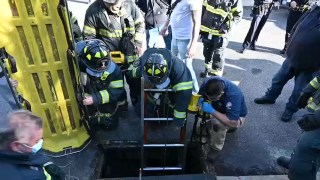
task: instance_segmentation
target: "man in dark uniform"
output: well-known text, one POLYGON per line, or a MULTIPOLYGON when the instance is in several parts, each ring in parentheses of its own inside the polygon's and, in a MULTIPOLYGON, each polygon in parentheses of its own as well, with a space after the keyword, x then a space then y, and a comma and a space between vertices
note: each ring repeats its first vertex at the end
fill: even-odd
POLYGON ((205 58, 205 71, 201 72, 200 75, 201 78, 205 78, 207 76, 222 76, 224 67, 224 52, 227 46, 228 42, 228 36, 231 31, 233 26, 240 22, 243 13, 242 0, 224 0, 220 1, 212 0, 203 0, 203 5, 201 23, 200 32, 202 40, 204 46, 203 50, 203 54, 205 58))
POLYGON ((242 45, 242 49, 240 52, 240 53, 244 53, 246 49, 250 46, 250 49, 255 50, 255 48, 256 42, 262 29, 267 21, 268 18, 272 10, 273 4, 273 0, 254 0, 254 5, 252 10, 252 14, 251 14, 253 17, 250 28, 248 32, 242 45))
POLYGON ((242 124, 247 114, 247 107, 245 101, 244 96, 242 92, 238 86, 232 82, 226 79, 221 77, 216 76, 214 77, 206 78, 200 89, 199 93, 203 98, 200 99, 198 104, 200 105, 203 111, 211 115, 211 117, 206 124, 210 134, 210 141, 203 149, 208 161, 214 162, 219 153, 223 148, 226 137, 227 131, 232 128, 235 128, 242 124))
MULTIPOLYGON (((174 96, 169 97, 173 108, 173 112, 174 118, 173 123, 179 127, 184 126, 185 122, 188 105, 191 98, 192 94, 193 83, 190 71, 183 61, 172 55, 170 51, 166 49, 149 48, 144 52, 143 56, 134 63, 130 67, 126 73, 134 78, 138 78, 143 77, 147 84, 148 88, 154 89, 155 88, 160 89, 171 88, 174 92, 174 96)), ((140 115, 141 106, 139 102, 136 106, 137 114, 140 115)))
POLYGON ((307 0, 295 0, 297 1, 292 1, 290 5, 291 6, 289 11, 289 15, 288 15, 286 28, 285 41, 285 45, 283 49, 283 50, 280 51, 280 54, 284 54, 286 51, 287 47, 287 43, 290 36, 290 33, 292 29, 295 24, 300 18, 303 14, 303 13, 307 11, 309 6, 309 1, 307 0))
MULTIPOLYGON (((86 12, 83 33, 84 39, 100 39, 107 45, 110 51, 121 51, 125 55, 126 61, 125 65, 120 68, 124 70, 130 66, 141 53, 143 42, 145 39, 145 25, 143 16, 134 1, 112 0, 97 0, 89 6, 86 12)), ((132 104, 135 104, 137 100, 137 96, 140 92, 140 88, 135 86, 140 83, 140 79, 132 79, 126 78, 126 81, 129 85, 132 104)), ((125 93, 120 97, 119 102, 122 117, 125 118, 127 113, 127 94, 125 93)))
MULTIPOLYGON (((152 29, 158 28, 157 29, 160 34, 163 24, 164 26, 166 22, 169 17, 168 12, 169 8, 171 4, 171 0, 136 0, 136 3, 140 9, 144 12, 145 16, 145 22, 147 33, 147 47, 150 48, 149 43, 150 37, 150 33, 148 32, 152 29)), ((163 38, 166 45, 166 48, 170 50, 171 48, 172 32, 171 27, 169 27, 168 32, 163 38)))
POLYGON ((315 77, 304 89, 302 94, 297 104, 299 108, 305 108, 307 105, 308 114, 304 115, 301 119, 297 121, 300 127, 300 128, 305 131, 301 134, 297 144, 291 156, 291 159, 283 156, 278 158, 277 162, 281 166, 290 170, 288 176, 290 180, 316 180, 316 175, 318 170, 320 166, 320 139, 319 141, 320 133, 320 82, 320 77, 315 77))
POLYGON ((89 113, 90 118, 89 123, 90 127, 94 128, 98 125, 106 129, 113 129, 117 128, 119 119, 119 115, 118 104, 120 97, 125 92, 124 87, 123 77, 122 73, 120 69, 112 60, 110 56, 110 52, 108 48, 104 43, 104 42, 98 39, 90 39, 92 40, 81 41, 76 44, 76 50, 80 60, 79 64, 80 68, 81 75, 81 81, 84 86, 84 90, 87 95, 83 101, 83 105, 87 106, 89 113))
POLYGON ((294 88, 287 104, 284 112, 281 118, 282 122, 287 122, 291 120, 294 113, 298 111, 297 102, 301 92, 306 85, 311 81, 314 76, 314 73, 320 69, 319 53, 320 45, 319 21, 320 9, 317 5, 313 5, 299 20, 295 25, 292 30, 292 34, 287 44, 287 52, 286 50, 287 57, 277 74, 273 77, 271 86, 266 93, 266 95, 260 98, 256 98, 254 101, 258 104, 274 104, 279 95, 280 95, 283 88, 288 81, 294 77, 295 77, 295 81, 294 88))
POLYGON ((43 140, 43 130, 42 126, 43 122, 39 116, 33 114, 29 111, 25 110, 19 110, 11 113, 8 122, 1 122, 0 126, 0 168, 1 180, 23 180, 27 179, 48 180, 65 180, 65 173, 57 166, 51 162, 49 160, 46 156, 38 152, 42 148, 43 140))

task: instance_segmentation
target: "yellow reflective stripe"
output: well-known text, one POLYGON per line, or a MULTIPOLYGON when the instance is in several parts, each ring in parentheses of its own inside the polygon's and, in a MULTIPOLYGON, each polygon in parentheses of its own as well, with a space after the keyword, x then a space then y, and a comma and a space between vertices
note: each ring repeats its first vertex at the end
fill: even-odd
POLYGON ((315 111, 319 110, 320 109, 319 105, 317 105, 313 102, 309 104, 308 104, 307 108, 309 108, 315 111))
POLYGON ((310 84, 313 88, 318 89, 320 88, 320 83, 317 81, 317 77, 315 77, 310 83, 310 84))
POLYGON ((132 28, 128 28, 127 26, 126 31, 134 31, 136 29, 132 28))
POLYGON ((136 33, 135 36, 135 40, 139 41, 144 39, 144 33, 136 33))
POLYGON ((223 34, 220 34, 218 30, 214 30, 202 25, 201 24, 200 30, 204 32, 208 32, 210 34, 220 36, 223 34))
POLYGON ((100 117, 110 117, 114 114, 108 113, 100 113, 99 116, 99 118, 98 121, 100 125, 100 117))
POLYGON ((137 68, 134 68, 133 71, 133 77, 136 77, 136 74, 137 68))
POLYGON ((124 87, 123 84, 123 80, 118 80, 116 81, 111 81, 109 85, 109 87, 114 88, 120 88, 124 87))
POLYGON ((130 63, 136 60, 139 56, 137 55, 133 55, 131 56, 127 56, 127 59, 129 63, 130 63))
POLYGON ((43 168, 44 173, 46 177, 46 180, 51 180, 52 179, 50 174, 44 169, 46 168, 43 168))
POLYGON ((213 6, 206 4, 207 5, 203 5, 206 6, 206 10, 214 14, 217 14, 222 16, 225 17, 229 14, 222 9, 218 8, 214 8, 213 6))
POLYGON ((113 32, 103 29, 99 29, 99 34, 107 37, 122 37, 122 30, 117 30, 111 31, 113 32))
POLYGON ((110 102, 109 101, 109 94, 107 90, 103 90, 98 92, 100 93, 100 94, 102 98, 102 104, 110 102))
POLYGON ((102 76, 101 75, 101 80, 106 80, 110 73, 106 71, 105 70, 102 76))
POLYGON ((144 22, 144 18, 139 18, 133 22, 135 23, 133 24, 143 23, 144 22))
POLYGON ((181 112, 174 110, 174 116, 177 118, 186 118, 186 112, 181 112))
POLYGON ((91 28, 91 27, 85 25, 84 27, 84 31, 83 29, 84 33, 91 34, 96 34, 96 32, 95 28, 91 28))
POLYGON ((77 20, 73 14, 71 17, 71 22, 74 23, 77 21, 77 20))
POLYGON ((232 9, 231 9, 230 13, 233 13, 237 11, 237 7, 236 7, 232 9))
POLYGON ((192 89, 193 87, 193 81, 188 81, 190 82, 185 82, 179 83, 172 87, 174 88, 171 88, 175 91, 178 91, 192 89))

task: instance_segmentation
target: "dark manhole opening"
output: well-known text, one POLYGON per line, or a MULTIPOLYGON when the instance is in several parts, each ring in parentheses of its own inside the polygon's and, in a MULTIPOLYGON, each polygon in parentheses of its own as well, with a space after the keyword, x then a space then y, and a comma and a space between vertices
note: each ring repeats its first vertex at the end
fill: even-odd
MULTIPOLYGON (((138 177, 141 164, 141 151, 140 144, 135 145, 131 144, 130 145, 118 146, 103 146, 104 152, 100 160, 100 177, 96 178, 109 178, 132 177, 138 177)), ((196 145, 190 144, 187 146, 186 165, 185 174, 204 174, 204 163, 201 157, 201 148, 196 145)), ((164 167, 160 165, 163 161, 164 148, 145 148, 146 165, 149 167, 164 167)), ((176 166, 179 161, 179 156, 183 153, 179 149, 168 147, 166 149, 166 166, 176 166)), ((172 175, 176 175, 181 174, 181 171, 156 171, 148 172, 146 171, 142 174, 145 176, 155 176, 172 175)))

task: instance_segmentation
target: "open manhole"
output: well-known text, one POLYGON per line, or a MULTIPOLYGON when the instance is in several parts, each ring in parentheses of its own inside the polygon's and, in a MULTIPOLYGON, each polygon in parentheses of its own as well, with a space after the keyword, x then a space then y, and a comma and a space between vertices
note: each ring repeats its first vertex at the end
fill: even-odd
MULTIPOLYGON (((120 146, 103 146, 103 154, 100 160, 100 174, 98 178, 112 178, 139 177, 139 170, 141 166, 141 151, 140 144, 135 144, 135 145, 131 143, 130 145, 120 146)), ((204 174, 204 163, 201 159, 201 150, 198 146, 189 144, 187 147, 186 163, 185 174, 204 174)), ((164 157, 164 148, 145 148, 146 165, 149 167, 163 167, 164 157)), ((179 161, 179 156, 183 154, 176 148, 172 148, 166 147, 166 155, 165 162, 166 166, 176 166, 179 161)), ((145 171, 142 176, 153 176, 176 175, 181 174, 181 171, 164 171, 145 171)))

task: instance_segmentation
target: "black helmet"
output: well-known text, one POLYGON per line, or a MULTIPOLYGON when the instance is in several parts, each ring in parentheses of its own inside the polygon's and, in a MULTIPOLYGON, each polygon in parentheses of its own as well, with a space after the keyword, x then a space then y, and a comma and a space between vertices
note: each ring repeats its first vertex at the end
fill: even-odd
POLYGON ((162 54, 154 53, 148 56, 144 65, 144 69, 145 73, 142 73, 146 76, 145 79, 147 80, 151 83, 155 85, 159 85, 165 82, 167 79, 169 75, 169 70, 167 61, 163 56, 162 54))
POLYGON ((107 70, 108 70, 111 59, 109 49, 104 42, 98 39, 90 39, 92 40, 81 41, 77 43, 76 44, 76 51, 82 63, 89 69, 96 72, 103 72, 107 70))

